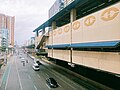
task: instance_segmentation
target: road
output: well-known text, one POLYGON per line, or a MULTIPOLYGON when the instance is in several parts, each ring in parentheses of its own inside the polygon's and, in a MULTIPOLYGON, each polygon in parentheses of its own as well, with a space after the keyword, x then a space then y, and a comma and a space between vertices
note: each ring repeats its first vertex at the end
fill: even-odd
MULTIPOLYGON (((24 57, 26 61, 27 59, 28 61, 29 62, 24 64, 26 65, 24 67, 22 61, 21 63, 21 58, 19 58, 20 55, 15 54, 15 55, 12 56, 9 61, 7 67, 3 76, 2 86, 1 86, 0 90, 50 90, 48 89, 53 90, 87 90, 86 88, 78 84, 66 77, 60 73, 54 70, 53 67, 48 64, 44 62, 43 61, 41 66, 40 64, 40 71, 34 71, 32 67, 33 61, 32 59, 25 54, 21 51, 19 52, 23 54, 20 56, 24 57), (46 79, 50 77, 53 77, 58 82, 59 86, 60 87, 54 88, 50 88, 46 83, 46 79)), ((63 72, 65 73, 64 70, 63 72)))

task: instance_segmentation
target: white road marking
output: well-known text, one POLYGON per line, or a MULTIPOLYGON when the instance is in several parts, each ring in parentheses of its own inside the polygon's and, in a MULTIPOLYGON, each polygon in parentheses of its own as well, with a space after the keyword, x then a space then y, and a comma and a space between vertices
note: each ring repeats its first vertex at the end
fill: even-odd
POLYGON ((37 90, 36 86, 34 85, 35 90, 37 90))
MULTIPOLYGON (((59 77, 57 76, 53 73, 52 74, 54 75, 62 81, 71 87, 75 90, 77 90, 75 87, 65 81, 59 77)), ((46 70, 50 71, 47 69, 46 69, 46 70)))
POLYGON ((60 80, 67 84, 75 90, 78 90, 70 84, 65 81, 62 79, 58 77, 60 80))
POLYGON ((40 79, 40 75, 38 74, 37 75, 40 79))
POLYGON ((31 77, 32 76, 28 75, 28 78, 31 79, 31 77))
POLYGON ((50 77, 48 76, 50 75, 46 74, 47 77, 50 77))
POLYGON ((62 87, 60 86, 62 85, 58 84, 59 87, 62 87))
POLYGON ((50 89, 51 89, 47 84, 45 85, 50 89))
POLYGON ((23 89, 20 78, 19 72, 17 66, 16 61, 15 59, 15 63, 17 72, 20 85, 21 90, 23 90, 23 89))

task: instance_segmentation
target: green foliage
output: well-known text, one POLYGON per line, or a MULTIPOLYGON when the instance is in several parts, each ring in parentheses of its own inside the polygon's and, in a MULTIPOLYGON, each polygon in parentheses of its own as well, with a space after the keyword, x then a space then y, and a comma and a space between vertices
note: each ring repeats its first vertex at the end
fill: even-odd
POLYGON ((1 50, 1 51, 5 52, 6 51, 6 47, 4 46, 0 48, 1 50))

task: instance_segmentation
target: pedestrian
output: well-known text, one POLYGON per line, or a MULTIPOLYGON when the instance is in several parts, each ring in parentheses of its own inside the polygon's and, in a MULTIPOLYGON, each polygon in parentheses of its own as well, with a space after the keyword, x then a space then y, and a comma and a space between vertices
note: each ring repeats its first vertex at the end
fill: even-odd
POLYGON ((23 66, 25 66, 25 62, 23 62, 23 66))
POLYGON ((26 60, 26 63, 28 63, 28 60, 26 60))

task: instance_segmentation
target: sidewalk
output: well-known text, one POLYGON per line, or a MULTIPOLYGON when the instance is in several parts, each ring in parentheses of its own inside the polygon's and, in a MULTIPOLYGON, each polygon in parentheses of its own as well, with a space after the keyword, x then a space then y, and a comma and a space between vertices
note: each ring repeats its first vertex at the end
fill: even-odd
MULTIPOLYGON (((7 66, 7 63, 6 65, 2 65, 0 71, 0 88, 2 83, 2 78, 5 70, 7 66)), ((8 55, 8 62, 9 60, 9 59, 11 55, 12 54, 8 55)))
POLYGON ((7 65, 3 66, 5 65, 2 65, 0 71, 0 86, 1 88, 2 81, 2 77, 6 68, 7 65))

